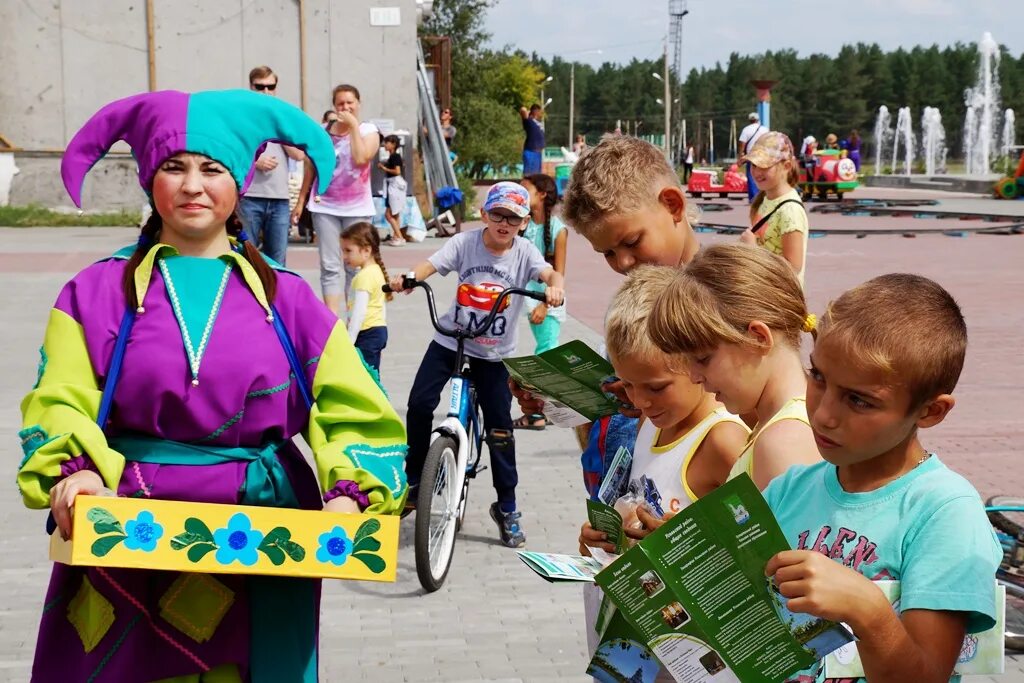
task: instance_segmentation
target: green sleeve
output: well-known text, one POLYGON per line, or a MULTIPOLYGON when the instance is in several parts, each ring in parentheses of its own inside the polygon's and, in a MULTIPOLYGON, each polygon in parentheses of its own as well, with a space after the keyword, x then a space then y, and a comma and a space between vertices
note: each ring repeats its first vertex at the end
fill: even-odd
POLYGON ((334 487, 338 481, 354 481, 368 496, 370 504, 366 512, 377 514, 394 514, 402 509, 407 491, 404 463, 407 446, 404 426, 383 391, 373 378, 350 340, 345 326, 339 321, 335 326, 321 354, 313 381, 312 389, 314 405, 311 411, 307 439, 313 452, 321 485, 325 491, 334 487))
POLYGON ((37 383, 21 403, 23 429, 19 433, 24 454, 17 476, 17 483, 26 507, 40 509, 49 507, 49 490, 60 477, 62 463, 85 454, 97 468, 107 487, 117 490, 124 464, 124 457, 110 448, 103 432, 96 422, 102 395, 87 349, 82 326, 65 312, 52 308, 45 335, 37 383))

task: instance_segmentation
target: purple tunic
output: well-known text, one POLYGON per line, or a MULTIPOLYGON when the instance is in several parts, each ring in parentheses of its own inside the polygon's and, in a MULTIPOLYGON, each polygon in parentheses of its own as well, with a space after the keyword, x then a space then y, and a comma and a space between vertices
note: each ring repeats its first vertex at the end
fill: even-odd
MULTIPOLYGON (((106 433, 110 437, 129 433, 204 445, 253 447, 298 435, 311 426, 310 414, 291 375, 288 360, 267 313, 235 265, 232 271, 199 368, 200 385, 194 386, 180 329, 159 269, 153 268, 151 281, 129 339, 106 433)), ((169 607, 161 603, 182 573, 71 567, 56 563, 45 602, 33 672, 33 681, 142 681, 193 674, 233 663, 244 681, 250 673, 248 578, 229 575, 206 576, 188 589, 211 591, 207 578, 218 582, 208 596, 200 594, 195 604, 230 596, 231 604, 214 624, 201 624, 196 636, 164 618, 169 607), (69 602, 95 591, 113 606, 114 620, 88 652, 81 631, 68 617, 69 602)), ((350 348, 328 348, 330 344, 351 346, 344 328, 299 276, 279 271, 275 305, 291 337, 311 388, 321 367, 321 358, 346 359, 352 384, 333 394, 322 387, 314 397, 319 418, 343 410, 336 405, 341 397, 378 410, 371 431, 399 444, 405 438, 399 420, 350 348)), ((91 265, 65 286, 54 307, 81 325, 87 353, 100 388, 106 377, 125 306, 121 283, 126 261, 114 259, 91 265)), ((120 496, 238 504, 246 467, 245 461, 199 466, 126 462, 117 489, 120 496)), ((303 509, 320 509, 322 490, 334 487, 335 481, 320 481, 291 442, 278 454, 303 509)), ((322 429, 324 444, 324 458, 344 459, 328 428, 322 429)), ((88 454, 61 464, 62 475, 91 464, 88 454)), ((312 604, 318 615, 319 582, 307 581, 312 604)), ((359 434, 360 424, 349 425, 346 434, 359 434)), ((283 629, 288 627, 288 614, 280 614, 283 629)), ((33 467, 33 459, 27 455, 24 469, 33 467)), ((321 474, 334 471, 318 462, 321 474)), ((179 292, 188 283, 174 283, 179 292)))

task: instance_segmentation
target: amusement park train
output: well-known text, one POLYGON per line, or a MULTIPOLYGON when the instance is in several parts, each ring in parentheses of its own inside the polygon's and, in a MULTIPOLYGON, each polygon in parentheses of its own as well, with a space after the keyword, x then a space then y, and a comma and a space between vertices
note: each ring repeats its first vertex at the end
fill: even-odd
MULTIPOLYGON (((844 193, 854 190, 858 186, 857 171, 853 160, 840 155, 840 150, 818 150, 798 161, 800 178, 798 189, 805 201, 817 196, 821 200, 826 200, 831 196, 841 199, 844 193)), ((723 198, 733 195, 747 196, 747 180, 743 170, 735 163, 722 172, 722 182, 718 182, 719 171, 715 169, 693 169, 687 187, 689 194, 697 199, 707 195, 716 195, 723 198)))

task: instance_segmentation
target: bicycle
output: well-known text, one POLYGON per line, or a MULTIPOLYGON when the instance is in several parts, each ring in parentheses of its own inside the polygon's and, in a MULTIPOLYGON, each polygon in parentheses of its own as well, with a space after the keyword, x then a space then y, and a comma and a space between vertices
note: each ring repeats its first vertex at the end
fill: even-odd
MULTIPOLYGON (((482 420, 464 349, 465 341, 482 335, 490 328, 508 296, 517 295, 545 301, 545 293, 516 288, 503 289, 496 297, 488 314, 477 327, 468 329, 442 327, 438 319, 433 292, 429 284, 406 275, 403 281, 403 289, 421 288, 425 290, 431 323, 438 333, 456 340, 456 358, 452 374, 447 416, 431 433, 431 443, 424 461, 415 508, 416 516, 414 541, 417 575, 426 592, 434 592, 442 586, 450 568, 457 532, 461 530, 467 505, 470 481, 487 468, 480 466, 482 444, 486 440, 490 449, 505 445, 513 437, 510 430, 494 429, 485 437, 481 428, 482 420)), ((392 291, 390 285, 383 285, 386 294, 392 291)))
POLYGON ((1004 552, 1003 561, 997 571, 996 578, 998 583, 1006 588, 1006 622, 1004 632, 1005 648, 1017 651, 1024 651, 1024 523, 1014 520, 1024 517, 1024 499, 1010 496, 993 496, 986 501, 986 512, 1004 552))

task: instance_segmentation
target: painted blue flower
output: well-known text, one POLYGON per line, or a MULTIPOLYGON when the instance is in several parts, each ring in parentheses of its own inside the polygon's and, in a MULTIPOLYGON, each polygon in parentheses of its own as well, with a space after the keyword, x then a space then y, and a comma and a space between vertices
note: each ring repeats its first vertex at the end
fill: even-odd
POLYGON ((214 540, 218 547, 215 558, 220 564, 227 565, 236 560, 246 566, 253 566, 258 560, 258 547, 264 536, 262 532, 252 529, 250 519, 244 513, 235 513, 228 522, 227 527, 214 531, 214 540))
POLYGON ((331 531, 321 534, 318 539, 320 546, 316 554, 317 560, 323 563, 332 563, 338 566, 343 565, 347 560, 353 549, 353 544, 343 527, 335 526, 331 531))
POLYGON ((132 550, 141 550, 147 552, 155 550, 158 540, 163 536, 164 530, 162 525, 156 523, 152 512, 140 511, 136 519, 127 521, 125 527, 127 537, 124 542, 125 547, 132 550))

